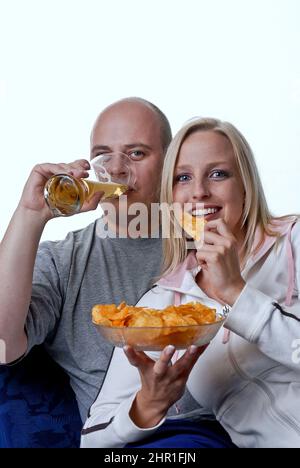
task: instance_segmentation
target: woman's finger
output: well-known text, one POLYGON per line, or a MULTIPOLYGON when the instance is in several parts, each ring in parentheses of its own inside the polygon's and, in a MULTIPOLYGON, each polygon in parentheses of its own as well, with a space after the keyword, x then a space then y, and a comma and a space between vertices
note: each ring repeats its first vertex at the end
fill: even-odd
POLYGON ((174 366, 174 370, 179 374, 186 373, 187 377, 189 375, 191 371, 198 359, 205 350, 207 348, 208 344, 205 345, 200 347, 194 345, 190 346, 181 358, 176 362, 174 366))
POLYGON ((197 250, 196 256, 198 260, 198 252, 199 254, 202 252, 207 252, 219 254, 220 256, 224 256, 226 253, 227 249, 225 246, 221 245, 204 244, 198 251, 197 250))
POLYGON ((212 220, 207 222, 205 226, 205 234, 206 232, 206 231, 210 231, 212 229, 216 229, 219 234, 231 240, 235 240, 234 236, 228 227, 224 219, 219 219, 215 220, 212 220))
POLYGON ((203 245, 207 244, 212 245, 219 245, 229 249, 232 245, 232 240, 227 237, 222 236, 219 234, 215 232, 209 231, 205 231, 204 234, 204 241, 203 245))
POLYGON ((153 368, 153 372, 158 376, 160 377, 164 375, 167 371, 168 369, 175 351, 175 347, 171 345, 168 345, 163 351, 159 359, 155 364, 153 368))
POLYGON ((223 254, 218 251, 223 247, 216 248, 215 246, 211 246, 207 245, 201 249, 196 252, 196 256, 197 260, 200 264, 211 264, 218 263, 223 254))
POLYGON ((153 364, 153 362, 144 352, 135 350, 130 346, 125 346, 123 349, 124 352, 127 357, 127 358, 131 365, 135 367, 140 368, 150 363, 153 364))

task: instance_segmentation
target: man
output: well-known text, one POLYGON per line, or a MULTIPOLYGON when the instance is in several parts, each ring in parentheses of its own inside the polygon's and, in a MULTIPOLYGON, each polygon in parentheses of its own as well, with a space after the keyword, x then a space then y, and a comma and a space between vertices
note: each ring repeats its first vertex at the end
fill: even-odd
MULTIPOLYGON (((69 375, 71 384, 77 398, 82 419, 84 419, 101 386, 112 352, 112 346, 99 336, 91 321, 91 307, 97 303, 118 303, 124 301, 134 305, 150 286, 155 276, 159 275, 161 255, 161 240, 157 238, 102 238, 97 234, 103 227, 103 220, 98 220, 86 228, 69 234, 66 239, 58 242, 45 242, 38 246, 45 224, 53 217, 44 200, 43 189, 47 178, 58 173, 71 173, 76 177, 87 177, 88 161, 80 160, 70 164, 42 164, 35 167, 29 177, 19 203, 0 246, 0 275, 2 279, 0 291, 0 338, 6 345, 6 362, 11 363, 24 356, 36 345, 43 343, 50 356, 64 368, 69 375)), ((134 156, 137 181, 136 189, 128 194, 128 207, 137 202, 144 203, 148 208, 158 197, 163 158, 171 138, 170 126, 164 114, 151 103, 137 98, 129 98, 111 105, 100 114, 93 129, 91 139, 91 158, 102 152, 121 152, 134 156)), ((98 194, 88 203, 84 204, 82 211, 95 209, 98 205, 102 194, 98 194)), ((118 224, 114 228, 118 233, 118 224)))

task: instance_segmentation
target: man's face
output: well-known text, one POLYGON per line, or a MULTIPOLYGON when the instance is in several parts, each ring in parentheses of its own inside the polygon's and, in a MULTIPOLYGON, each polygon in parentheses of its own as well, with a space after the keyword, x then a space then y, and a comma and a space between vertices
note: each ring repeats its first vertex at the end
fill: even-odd
MULTIPOLYGON (((137 102, 129 102, 123 101, 112 106, 105 110, 99 117, 96 122, 91 139, 91 159, 99 155, 114 152, 121 152, 129 156, 133 162, 134 166, 134 172, 136 176, 136 190, 128 192, 128 206, 137 202, 146 204, 148 206, 154 202, 158 202, 162 167, 163 163, 163 151, 161 140, 159 119, 153 110, 145 105, 137 102)), ((111 202, 117 207, 118 201, 113 199, 111 202)))

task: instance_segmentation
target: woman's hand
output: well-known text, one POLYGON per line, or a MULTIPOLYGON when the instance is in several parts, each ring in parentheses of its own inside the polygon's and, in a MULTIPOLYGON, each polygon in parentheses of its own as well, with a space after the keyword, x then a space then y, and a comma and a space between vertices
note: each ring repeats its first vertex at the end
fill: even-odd
POLYGON ((144 428, 156 426, 164 417, 171 406, 183 396, 187 380, 192 369, 199 357, 208 346, 201 347, 191 346, 179 360, 173 366, 171 360, 175 351, 175 346, 167 346, 163 351, 158 361, 154 361, 148 357, 145 353, 136 351, 132 347, 126 346, 124 351, 129 361, 133 366, 137 367, 140 374, 142 386, 134 401, 130 412, 130 416, 133 422, 139 427, 144 428))
POLYGON ((204 290, 208 296, 220 302, 232 306, 240 294, 246 283, 241 276, 239 259, 236 239, 229 229, 223 218, 218 220, 206 222, 204 236, 204 242, 199 249, 196 254, 197 259, 202 269, 203 278, 199 277, 199 284, 202 288, 201 280, 205 285, 204 290))

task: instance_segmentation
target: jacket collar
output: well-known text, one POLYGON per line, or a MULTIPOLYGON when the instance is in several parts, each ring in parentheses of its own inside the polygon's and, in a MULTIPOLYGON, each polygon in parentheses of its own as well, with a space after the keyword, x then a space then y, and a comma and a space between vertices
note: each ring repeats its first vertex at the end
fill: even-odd
POLYGON ((162 278, 156 283, 160 286, 173 289, 182 289, 184 278, 185 280, 186 273, 193 277, 192 273, 198 266, 197 260, 195 255, 195 251, 191 251, 188 255, 184 261, 184 262, 179 265, 174 271, 162 278))

